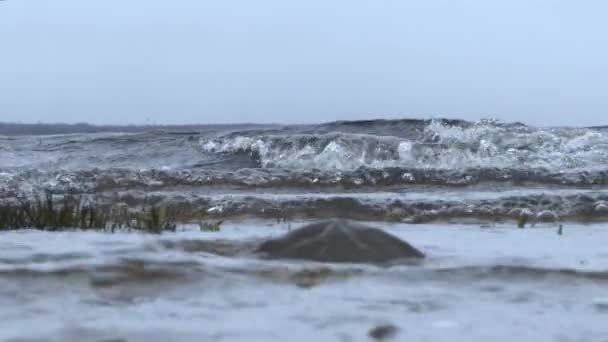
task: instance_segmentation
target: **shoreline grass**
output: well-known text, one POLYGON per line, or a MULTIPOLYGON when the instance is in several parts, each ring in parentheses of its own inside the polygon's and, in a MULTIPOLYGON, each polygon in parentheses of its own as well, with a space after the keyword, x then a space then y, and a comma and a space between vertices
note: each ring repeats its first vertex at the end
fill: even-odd
POLYGON ((160 233, 164 231, 176 231, 178 211, 175 207, 158 205, 150 205, 146 203, 137 210, 131 210, 124 204, 116 204, 112 205, 102 204, 95 200, 75 196, 70 194, 56 197, 50 192, 46 192, 43 196, 37 195, 32 198, 21 198, 11 201, 0 201, 0 230, 36 229, 48 231, 76 228, 87 230, 114 230, 124 228, 139 230, 154 233, 160 233))

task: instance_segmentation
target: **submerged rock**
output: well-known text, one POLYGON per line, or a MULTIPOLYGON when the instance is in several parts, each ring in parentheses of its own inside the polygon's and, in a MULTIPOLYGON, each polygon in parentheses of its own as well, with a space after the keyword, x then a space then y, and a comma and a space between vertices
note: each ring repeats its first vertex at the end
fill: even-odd
POLYGON ((382 263, 407 258, 424 258, 424 254, 406 242, 379 229, 343 220, 330 220, 307 225, 291 232, 281 238, 265 241, 256 250, 270 258, 302 259, 323 262, 382 263))
POLYGON ((395 326, 391 324, 384 324, 386 325, 381 325, 377 326, 370 330, 368 334, 372 339, 376 340, 381 341, 394 337, 398 332, 398 328, 395 326))

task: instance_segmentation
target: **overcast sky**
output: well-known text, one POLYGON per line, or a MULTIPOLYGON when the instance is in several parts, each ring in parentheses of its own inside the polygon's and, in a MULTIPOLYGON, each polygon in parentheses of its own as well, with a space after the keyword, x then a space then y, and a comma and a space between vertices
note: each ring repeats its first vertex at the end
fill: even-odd
POLYGON ((272 0, 8 0, 0 2, 0 121, 37 122, 88 122, 100 124, 272 122, 297 123, 347 119, 413 117, 445 117, 471 119, 491 117, 540 125, 608 125, 608 0, 518 0, 500 1, 478 0, 304 0, 300 1, 272 0))

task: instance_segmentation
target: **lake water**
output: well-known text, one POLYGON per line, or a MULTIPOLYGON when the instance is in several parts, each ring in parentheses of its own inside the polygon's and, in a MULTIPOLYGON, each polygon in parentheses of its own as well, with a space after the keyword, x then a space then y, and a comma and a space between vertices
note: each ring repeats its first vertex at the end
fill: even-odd
POLYGON ((608 253, 605 248, 608 232, 604 225, 566 225, 562 236, 550 225, 525 230, 515 229, 512 225, 481 228, 477 225, 439 225, 375 224, 421 248, 429 257, 419 264, 388 267, 284 261, 264 261, 256 258, 248 247, 261 239, 280 235, 288 230, 287 224, 271 224, 261 221, 243 221, 226 225, 219 233, 201 233, 197 227, 182 226, 177 233, 158 236, 131 232, 114 233, 17 231, 1 233, 0 288, 0 340, 11 341, 299 341, 369 341, 368 331, 379 325, 391 324, 398 328, 395 340, 434 341, 585 341, 606 341, 608 309, 608 253), (323 278, 306 276, 323 269, 323 278))
POLYGON ((496 121, 408 120, 341 122, 302 126, 182 127, 178 130, 83 133, 43 135, 0 135, 0 205, 10 205, 48 193, 58 199, 67 194, 94 200, 99 206, 119 206, 138 211, 145 204, 180 209, 178 231, 154 235, 135 232, 9 230, 0 232, 0 341, 370 341, 374 327, 391 327, 395 341, 595 341, 608 342, 608 190, 608 134, 605 128, 542 128, 496 121), (424 262, 386 266, 262 260, 252 250, 265 238, 278 236, 303 224, 329 218, 360 220, 404 239, 428 255, 424 262), (200 232, 198 220, 225 221, 220 232, 200 232), (525 230, 516 227, 523 215, 528 219, 525 230), (556 234, 561 223, 563 235, 556 234))

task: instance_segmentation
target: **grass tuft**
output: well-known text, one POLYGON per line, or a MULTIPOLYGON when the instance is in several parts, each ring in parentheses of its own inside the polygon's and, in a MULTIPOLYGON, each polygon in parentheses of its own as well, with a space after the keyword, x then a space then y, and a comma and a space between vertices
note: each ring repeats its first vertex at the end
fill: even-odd
POLYGON ((219 221, 213 222, 209 222, 203 221, 199 222, 199 226, 201 231, 215 232, 219 232, 221 228, 221 224, 224 222, 221 220, 219 221))
POLYGON ((517 224, 518 228, 523 229, 527 223, 529 218, 529 216, 525 214, 521 214, 518 218, 517 220, 517 224))
POLYGON ((384 221, 394 223, 398 223, 402 222, 402 217, 398 213, 390 212, 384 216, 384 221))
POLYGON ((125 203, 121 203, 111 206, 102 204, 70 194, 61 196, 54 196, 51 192, 47 192, 42 196, 38 195, 31 198, 21 198, 14 200, 8 200, 0 201, 0 230, 28 229, 32 228, 50 231, 64 229, 93 229, 97 230, 127 228, 140 230, 153 233, 160 233, 164 231, 176 231, 177 210, 167 206, 146 206, 137 212, 129 211, 125 203))

